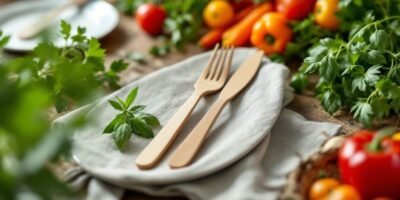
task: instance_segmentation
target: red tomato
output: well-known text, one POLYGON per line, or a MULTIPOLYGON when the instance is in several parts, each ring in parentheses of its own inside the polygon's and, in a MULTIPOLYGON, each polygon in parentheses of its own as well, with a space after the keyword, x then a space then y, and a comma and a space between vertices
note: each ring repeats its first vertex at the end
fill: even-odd
POLYGON ((159 34, 162 33, 162 32, 164 21, 167 15, 166 14, 165 10, 161 7, 157 5, 149 3, 148 4, 144 4, 138 7, 135 17, 136 17, 136 21, 140 28, 147 33, 154 36, 159 34))
POLYGON ((315 4, 317 0, 276 0, 276 10, 282 13, 290 20, 300 20, 308 16, 308 14, 312 12, 315 4))

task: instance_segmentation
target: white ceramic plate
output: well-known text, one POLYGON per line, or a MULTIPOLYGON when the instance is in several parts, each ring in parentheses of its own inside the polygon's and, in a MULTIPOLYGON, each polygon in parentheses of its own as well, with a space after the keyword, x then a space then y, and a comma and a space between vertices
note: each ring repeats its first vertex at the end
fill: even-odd
MULTIPOLYGON (((46 0, 44 1, 25 1, 13 3, 0 8, 0 29, 7 35, 11 36, 9 43, 5 47, 6 50, 17 51, 30 51, 43 39, 39 36, 28 40, 23 40, 18 37, 19 32, 24 28, 34 22, 51 9, 62 4, 65 0, 56 1, 52 0, 46 0)), ((70 23, 74 33, 77 26, 86 27, 86 35, 97 38, 101 38, 109 33, 118 25, 119 17, 118 11, 109 3, 101 1, 94 1, 87 4, 79 10, 78 7, 72 7, 64 11, 55 21, 53 25, 49 28, 51 40, 59 47, 65 46, 67 44, 58 36, 59 28, 59 21, 62 19, 70 23)))

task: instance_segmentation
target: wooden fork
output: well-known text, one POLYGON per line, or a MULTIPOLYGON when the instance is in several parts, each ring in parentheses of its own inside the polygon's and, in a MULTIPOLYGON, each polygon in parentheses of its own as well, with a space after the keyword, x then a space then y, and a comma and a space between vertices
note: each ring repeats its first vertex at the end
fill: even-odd
POLYGON ((141 169, 149 169, 155 166, 163 156, 178 134, 201 98, 207 95, 221 90, 228 78, 234 49, 233 47, 224 47, 220 50, 218 44, 214 49, 206 67, 196 82, 194 86, 195 89, 193 93, 169 121, 149 144, 145 148, 136 159, 136 165, 141 169))

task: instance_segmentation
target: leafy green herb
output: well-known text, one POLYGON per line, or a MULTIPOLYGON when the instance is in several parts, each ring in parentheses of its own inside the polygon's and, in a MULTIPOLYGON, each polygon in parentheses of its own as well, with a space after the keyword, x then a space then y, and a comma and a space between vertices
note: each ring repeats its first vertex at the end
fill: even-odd
POLYGON ((36 80, 46 85, 52 92, 55 97, 55 106, 58 112, 64 111, 71 102, 82 102, 86 96, 85 94, 93 94, 94 89, 103 87, 118 88, 118 73, 127 68, 128 66, 124 61, 120 60, 114 61, 108 71, 104 65, 105 50, 100 47, 100 43, 94 38, 89 38, 85 36, 86 29, 78 26, 76 34, 72 34, 72 30, 71 25, 61 20, 61 35, 67 45, 66 47, 59 49, 52 43, 46 41, 41 43, 33 50, 32 55, 14 60, 9 63, 16 73, 19 80, 23 81, 26 76, 30 76, 36 80), (75 88, 81 88, 78 90, 75 88))
POLYGON ((114 141, 118 149, 122 150, 128 143, 132 135, 135 134, 141 137, 147 138, 151 138, 154 136, 153 133, 152 128, 160 125, 159 120, 154 116, 150 114, 143 112, 145 106, 139 105, 131 106, 136 97, 138 92, 138 88, 134 88, 129 94, 125 100, 121 100, 118 96, 115 100, 109 100, 110 105, 116 110, 121 111, 104 129, 103 133, 111 133, 114 141))
POLYGON ((390 0, 375 1, 369 0, 365 1, 342 1, 339 16, 342 22, 342 34, 349 36, 347 41, 337 38, 323 38, 309 50, 309 57, 305 58, 299 73, 293 77, 291 85, 298 91, 304 90, 308 74, 317 73, 321 76, 316 88, 316 93, 326 111, 333 113, 342 107, 349 108, 356 118, 366 126, 370 126, 372 121, 381 119, 392 113, 399 114, 400 98, 400 36, 399 32, 400 28, 400 9, 398 1, 390 0))

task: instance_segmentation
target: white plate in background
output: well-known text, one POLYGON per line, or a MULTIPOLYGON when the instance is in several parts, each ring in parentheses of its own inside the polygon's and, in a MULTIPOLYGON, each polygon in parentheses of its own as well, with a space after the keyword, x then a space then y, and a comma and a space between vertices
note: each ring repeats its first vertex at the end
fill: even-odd
MULTIPOLYGON (((86 27, 86 35, 91 37, 102 38, 108 34, 118 25, 119 17, 118 11, 109 3, 102 1, 93 1, 80 8, 76 7, 72 7, 67 9, 56 19, 54 24, 49 29, 49 36, 54 43, 59 47, 62 47, 66 45, 65 41, 58 36, 59 28, 59 23, 61 18, 71 24, 73 34, 78 26, 86 27)), ((43 39, 41 35, 28 40, 23 40, 18 37, 19 32, 29 25, 33 23, 44 14, 45 14, 50 10, 66 2, 64 1, 44 0, 46 1, 25 1, 12 3, 0 8, 0 28, 5 34, 11 36, 10 40, 4 48, 7 50, 16 51, 30 51, 43 39)))

